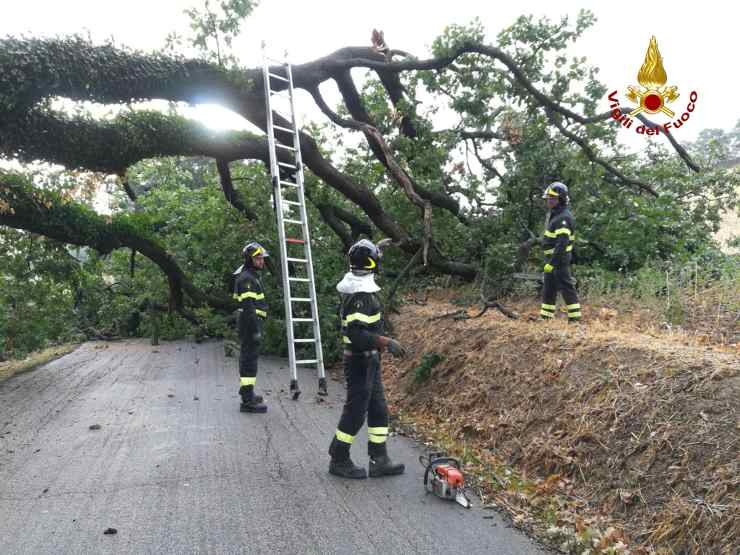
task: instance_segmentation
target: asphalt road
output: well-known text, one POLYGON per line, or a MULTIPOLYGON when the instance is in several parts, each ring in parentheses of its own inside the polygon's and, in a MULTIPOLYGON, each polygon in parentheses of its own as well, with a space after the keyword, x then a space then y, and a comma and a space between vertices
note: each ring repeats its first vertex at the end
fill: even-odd
MULTIPOLYGON (((0 554, 139 553, 447 553, 531 554, 544 552, 529 539, 505 523, 496 512, 481 508, 476 500, 470 510, 425 494, 422 483, 423 470, 417 460, 421 450, 411 439, 391 437, 388 451, 408 467, 403 476, 349 482, 329 475, 327 448, 342 408, 343 386, 330 380, 330 395, 325 403, 316 402, 314 378, 307 372, 299 375, 304 393, 297 403, 288 397, 286 362, 276 359, 261 361, 258 389, 265 393, 270 412, 262 416, 238 412, 236 359, 224 357, 221 343, 194 344, 174 341, 154 348, 144 341, 92 343, 46 366, 0 384, 0 554), (117 529, 116 535, 103 534, 108 527, 117 529)), ((364 434, 353 448, 354 462, 367 465, 364 434)))

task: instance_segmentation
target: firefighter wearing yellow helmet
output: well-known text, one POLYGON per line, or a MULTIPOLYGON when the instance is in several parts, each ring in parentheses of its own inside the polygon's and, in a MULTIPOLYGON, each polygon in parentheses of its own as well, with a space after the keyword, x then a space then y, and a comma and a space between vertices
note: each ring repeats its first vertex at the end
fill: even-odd
POLYGON ((569 208, 569 196, 567 186, 560 182, 555 182, 546 188, 543 195, 549 211, 543 242, 543 246, 545 258, 543 298, 540 314, 541 318, 547 320, 554 318, 556 309, 557 293, 561 293, 567 306, 568 318, 569 322, 578 322, 581 317, 581 308, 575 287, 575 283, 570 271, 573 247, 575 239, 575 225, 573 216, 569 208))

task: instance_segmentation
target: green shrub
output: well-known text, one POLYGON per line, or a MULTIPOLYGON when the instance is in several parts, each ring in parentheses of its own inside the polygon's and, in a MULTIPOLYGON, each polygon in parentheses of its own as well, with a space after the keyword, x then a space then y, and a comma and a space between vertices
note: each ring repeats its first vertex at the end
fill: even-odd
POLYGON ((430 378, 432 369, 437 365, 444 360, 443 356, 435 352, 424 353, 421 359, 419 366, 415 369, 415 383, 423 383, 430 378))

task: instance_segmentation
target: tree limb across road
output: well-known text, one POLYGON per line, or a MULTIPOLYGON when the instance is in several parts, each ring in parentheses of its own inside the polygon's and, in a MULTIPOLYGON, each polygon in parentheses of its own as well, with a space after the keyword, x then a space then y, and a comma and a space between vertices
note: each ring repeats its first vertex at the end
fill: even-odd
MULTIPOLYGON (((190 103, 217 103, 239 114, 259 129, 267 130, 262 68, 229 68, 204 60, 139 52, 111 44, 95 45, 79 37, 46 39, 9 37, 0 39, 0 154, 26 162, 41 160, 74 168, 124 175, 136 162, 162 156, 206 156, 217 160, 224 197, 248 219, 255 219, 252 209, 245 205, 229 179, 228 162, 249 159, 268 161, 268 145, 263 136, 242 131, 216 132, 176 114, 137 109, 120 112, 117 116, 97 119, 84 115, 63 113, 50 107, 52 99, 61 98, 118 107, 153 100, 190 103)), ((399 133, 406 141, 419 141, 422 133, 414 103, 401 77, 425 71, 456 70, 455 63, 473 53, 492 65, 517 87, 523 99, 547 113, 554 129, 577 145, 590 158, 630 188, 655 194, 655 189, 599 158, 586 137, 560 121, 563 117, 580 126, 595 126, 608 119, 608 113, 593 117, 580 114, 538 88, 518 61, 500 48, 466 40, 434 58, 418 59, 396 49, 381 53, 373 47, 347 47, 310 62, 291 67, 295 86, 309 92, 317 106, 336 126, 361 131, 371 153, 419 214, 420 226, 392 215, 375 189, 339 169, 320 148, 315 138, 303 131, 299 133, 302 159, 306 167, 346 203, 344 207, 319 200, 320 215, 345 245, 360 233, 385 235, 410 258, 423 246, 426 254, 432 242, 432 209, 440 209, 467 224, 459 199, 444 183, 417 180, 390 134, 372 120, 366 98, 358 90, 352 70, 363 68, 375 73, 392 106, 399 111, 399 133), (318 88, 330 80, 337 84, 348 118, 328 107, 318 88), (360 220, 347 206, 360 211, 367 220, 360 220)), ((447 258, 437 251, 430 261, 435 270, 473 280, 480 268, 477 264, 447 258)), ((175 305, 183 305, 177 293, 187 281, 165 252, 144 245, 173 282, 172 289, 175 305)), ((506 135, 494 130, 464 129, 456 140, 471 140, 481 163, 476 140, 506 140, 506 135)), ((34 223, 35 232, 79 241, 81 237, 34 223)), ((23 214, 31 205, 19 204, 12 221, 31 223, 36 213, 23 214)), ((671 135, 668 140, 691 169, 699 169, 671 135)), ((139 241, 134 235, 109 235, 105 245, 139 241)), ((185 285, 184 292, 196 302, 210 302, 207 297, 185 285)), ((270 86, 277 91, 285 90, 287 83, 277 81, 270 86)), ((276 113, 276 123, 286 128, 291 125, 276 113)), ((278 140, 289 141, 289 136, 278 130, 278 140)))

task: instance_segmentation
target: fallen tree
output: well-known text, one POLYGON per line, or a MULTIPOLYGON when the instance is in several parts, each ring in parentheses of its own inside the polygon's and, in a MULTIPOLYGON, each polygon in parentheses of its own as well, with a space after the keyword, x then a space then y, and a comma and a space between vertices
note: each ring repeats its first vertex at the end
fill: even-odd
MULTIPOLYGON (((574 143, 612 179, 638 194, 657 194, 653 187, 599 156, 600 126, 610 115, 579 114, 571 107, 581 99, 565 99, 562 89, 542 90, 542 72, 532 58, 540 59, 546 49, 535 44, 532 56, 509 55, 501 48, 467 38, 438 49, 434 57, 422 60, 388 48, 383 41, 367 47, 348 47, 292 69, 295 86, 310 93, 318 108, 337 126, 362 133, 370 152, 386 173, 386 185, 400 191, 425 224, 417 225, 387 209, 376 189, 337 167, 322 151, 316 139, 303 130, 299 135, 303 164, 341 199, 337 204, 309 193, 325 223, 336 233, 345 247, 360 235, 385 235, 410 258, 420 251, 434 270, 472 280, 481 269, 474 260, 444 254, 434 236, 432 213, 451 216, 461 226, 470 225, 463 198, 480 207, 485 203, 486 187, 453 188, 445 177, 444 162, 455 147, 472 140, 476 156, 487 174, 502 177, 496 167, 497 157, 484 159, 479 150, 480 140, 501 147, 504 155, 518 146, 516 133, 491 130, 509 98, 525 102, 528 111, 547 118, 553 130, 574 143), (484 105, 494 97, 480 97, 483 129, 458 129, 446 147, 449 152, 420 177, 413 174, 418 154, 409 155, 404 140, 420 153, 433 144, 430 123, 417 113, 415 96, 403 80, 425 78, 433 89, 442 88, 441 75, 464 76, 476 71, 486 72, 486 79, 501 83, 499 107, 484 105), (358 90, 352 69, 370 70, 395 111, 391 128, 369 107, 367 96, 358 90), (348 116, 341 115, 326 104, 319 87, 328 82, 336 83, 348 116)), ((154 99, 185 103, 215 102, 235 112, 260 129, 266 130, 264 86, 261 68, 226 67, 219 62, 135 51, 109 44, 96 45, 78 37, 49 39, 0 38, 0 154, 26 162, 41 160, 65 166, 124 176, 136 162, 162 156, 204 156, 216 160, 224 198, 247 219, 254 219, 254 211, 244 201, 230 179, 229 163, 241 160, 269 160, 265 136, 244 132, 215 132, 178 114, 141 109, 136 104, 154 99), (114 106, 135 105, 114 117, 98 118, 53 109, 52 100, 57 98, 114 106)), ((70 206, 56 206, 56 199, 42 209, 28 199, 12 198, 13 213, 4 212, 0 223, 76 244, 85 244, 104 252, 124 246, 136 250, 157 263, 170 280, 172 305, 183 309, 183 294, 196 305, 203 303, 224 311, 230 308, 230 303, 204 295, 191 285, 172 257, 137 229, 108 227, 88 213, 84 225, 96 228, 92 239, 71 220, 70 206), (51 210, 57 224, 37 221, 51 210)), ((674 139, 669 137, 681 158, 694 171, 700 169, 674 139)), ((123 180, 128 196, 135 200, 132 188, 123 180)), ((278 113, 276 124, 290 127, 278 113)), ((286 85, 271 84, 278 91, 286 85)))

